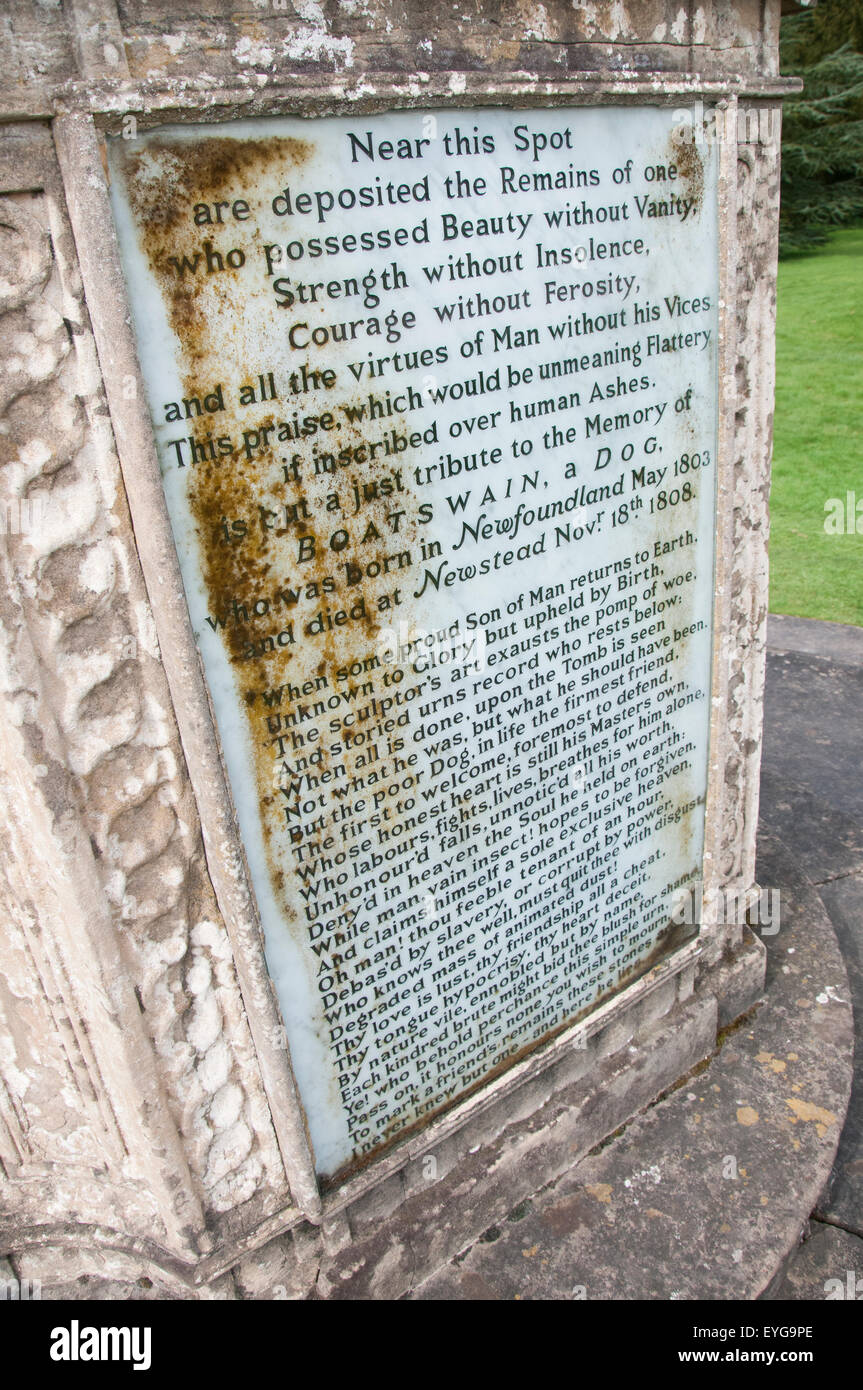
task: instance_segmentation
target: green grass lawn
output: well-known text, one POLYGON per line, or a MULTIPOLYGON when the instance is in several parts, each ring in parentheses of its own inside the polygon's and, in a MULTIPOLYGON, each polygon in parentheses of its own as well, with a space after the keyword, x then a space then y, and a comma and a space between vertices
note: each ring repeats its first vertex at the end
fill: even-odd
POLYGON ((779 267, 776 394, 770 546, 770 607, 773 612, 863 626, 863 505, 857 523, 861 534, 826 534, 824 529, 826 501, 852 493, 863 504, 863 229, 841 231, 819 253, 783 261, 779 267))

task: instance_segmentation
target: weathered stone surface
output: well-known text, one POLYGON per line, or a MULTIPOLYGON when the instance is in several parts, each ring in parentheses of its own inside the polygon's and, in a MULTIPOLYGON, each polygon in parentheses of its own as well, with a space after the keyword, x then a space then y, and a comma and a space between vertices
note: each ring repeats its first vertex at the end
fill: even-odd
POLYGON ((489 0, 464 13, 447 0, 424 4, 417 0, 395 5, 389 0, 342 0, 325 6, 316 0, 289 6, 263 5, 257 0, 201 5, 198 1, 114 4, 112 0, 78 0, 67 6, 19 0, 5 21, 11 62, 5 67, 0 99, 9 109, 19 105, 47 109, 79 76, 100 77, 117 87, 125 81, 158 85, 171 81, 233 84, 249 92, 274 74, 293 72, 326 79, 336 75, 358 90, 375 71, 407 74, 418 90, 434 75, 444 75, 455 95, 460 89, 460 74, 528 73, 549 82, 607 71, 628 79, 646 72, 771 77, 777 72, 778 5, 739 0, 733 7, 659 0, 605 0, 575 9, 564 0, 548 0, 540 7, 518 0, 489 0))
MULTIPOLYGON (((779 191, 779 107, 770 110, 774 126, 774 142, 748 144, 739 148, 737 178, 736 393, 734 431, 735 469, 729 627, 726 637, 731 667, 728 695, 729 750, 725 766, 726 804, 721 870, 722 881, 746 886, 754 880, 754 853, 758 808, 758 786, 767 609, 767 568, 768 506, 773 406, 775 295, 779 191)), ((746 107, 741 110, 745 129, 746 107)))
POLYGON ((860 1300, 863 1295, 863 1239, 841 1228, 812 1220, 784 1275, 764 1297, 769 1301, 827 1301, 860 1300))

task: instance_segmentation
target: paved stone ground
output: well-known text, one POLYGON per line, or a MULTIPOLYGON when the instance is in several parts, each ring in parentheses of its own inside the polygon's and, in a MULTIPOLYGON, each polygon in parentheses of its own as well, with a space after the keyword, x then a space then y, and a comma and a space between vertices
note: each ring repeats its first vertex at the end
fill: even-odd
POLYGON ((412 1295, 422 1300, 559 1299, 823 1299, 863 1288, 863 1031, 858 1022, 853 1095, 835 1161, 836 1125, 845 1105, 853 1013, 863 1018, 863 630, 793 619, 770 619, 758 875, 763 888, 781 887, 781 929, 766 939, 769 1007, 758 1009, 725 1037, 710 1063, 636 1118, 574 1169, 511 1213, 412 1295), (803 1243, 796 1245, 807 1212, 812 1212, 803 1243))
MULTIPOLYGON (((845 960, 856 1023, 854 1080, 849 1108, 833 1170, 813 1212, 806 1238, 771 1294, 771 1298, 808 1300, 838 1297, 836 1278, 850 1287, 849 1270, 860 1283, 858 1296, 863 1297, 863 774, 863 629, 785 617, 770 617, 768 631, 768 673, 761 789, 761 820, 765 844, 775 835, 792 851, 802 876, 820 896, 836 933, 845 960)), ((759 880, 768 887, 769 865, 766 857, 759 865, 759 880)))

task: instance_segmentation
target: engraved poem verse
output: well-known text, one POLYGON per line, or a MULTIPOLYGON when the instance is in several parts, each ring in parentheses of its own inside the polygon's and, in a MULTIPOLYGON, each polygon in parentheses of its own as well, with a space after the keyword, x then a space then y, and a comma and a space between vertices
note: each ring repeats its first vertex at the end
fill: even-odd
POLYGON ((669 947, 673 895, 701 874, 710 703, 716 462, 718 275, 715 145, 691 143, 667 108, 409 112, 309 121, 283 118, 170 128, 109 142, 112 198, 171 520, 319 1172, 332 1178, 424 1121, 635 976, 669 947))

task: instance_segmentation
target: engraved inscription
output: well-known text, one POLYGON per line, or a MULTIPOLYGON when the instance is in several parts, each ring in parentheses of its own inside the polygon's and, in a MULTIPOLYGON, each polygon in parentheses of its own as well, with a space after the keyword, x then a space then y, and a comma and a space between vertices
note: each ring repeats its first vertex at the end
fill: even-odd
POLYGON ((287 118, 160 130, 111 145, 112 194, 165 486, 196 636, 202 651, 318 1169, 338 1176, 441 1110, 636 976, 680 939, 671 920, 675 892, 701 874, 709 712, 716 428, 717 276, 716 148, 682 142, 666 108, 415 112, 304 122, 287 118))

